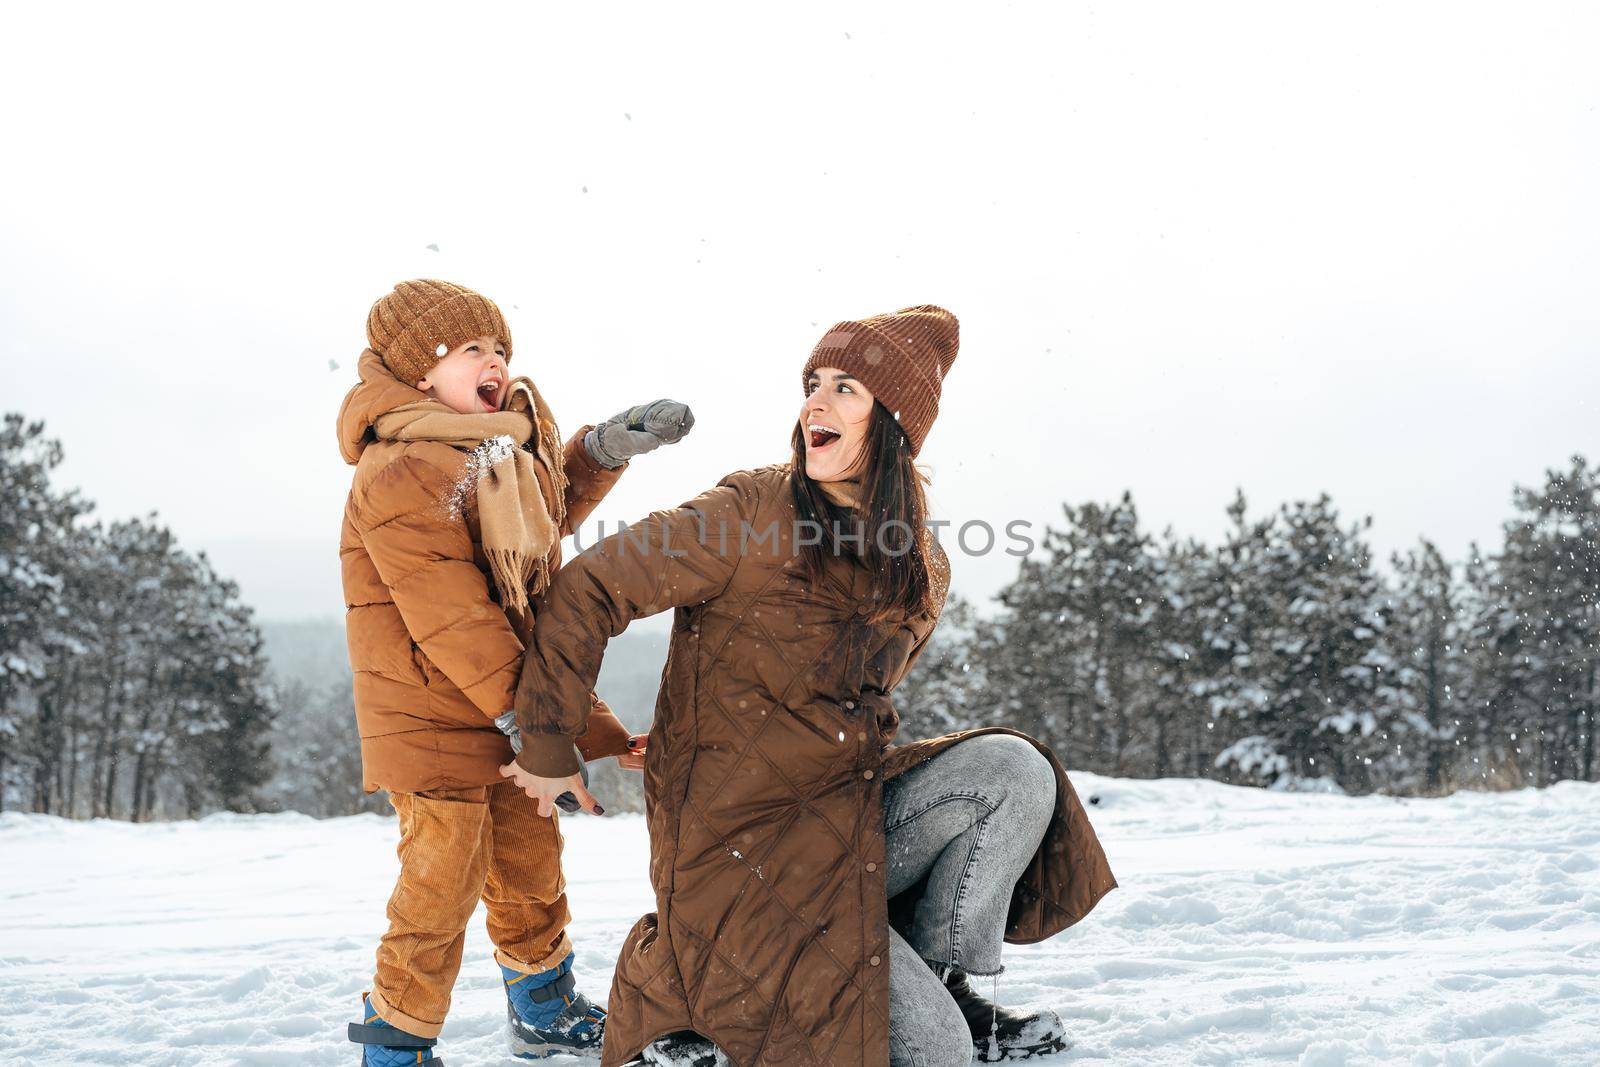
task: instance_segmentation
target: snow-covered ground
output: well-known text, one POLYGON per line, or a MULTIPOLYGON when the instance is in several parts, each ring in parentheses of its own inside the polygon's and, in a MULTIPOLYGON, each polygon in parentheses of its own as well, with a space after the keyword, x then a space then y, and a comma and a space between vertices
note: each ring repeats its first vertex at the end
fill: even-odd
MULTIPOLYGON (((1290 1063, 1318 1067, 1393 1064, 1498 1067, 1600 1064, 1600 787, 1583 785, 1426 801, 1277 794, 1189 781, 1136 782, 1076 776, 1123 885, 1085 923, 1044 945, 1011 950, 999 994, 1009 1004, 1050 1004, 1066 1018, 1077 1048, 1051 1062, 1105 1065, 1290 1063)), ((298 816, 215 817, 192 823, 137 826, 0 815, 0 1043, 5 1062, 35 1065, 355 1065, 358 1055, 342 1036, 367 979, 395 869, 393 824, 375 815, 319 822, 298 816)), ((649 906, 644 828, 638 816, 566 820, 567 858, 583 986, 604 996, 615 951, 634 918, 649 906)), ((441 1050, 453 1067, 511 1064, 502 1047, 503 996, 481 923, 475 922, 441 1050)))

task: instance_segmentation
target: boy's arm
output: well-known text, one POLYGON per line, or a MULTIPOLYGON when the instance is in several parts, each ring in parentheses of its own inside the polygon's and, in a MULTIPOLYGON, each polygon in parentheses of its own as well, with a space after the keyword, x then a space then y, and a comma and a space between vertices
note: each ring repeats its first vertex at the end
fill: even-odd
POLYGON ((410 637, 427 656, 491 720, 512 706, 524 648, 501 608, 491 599, 486 577, 474 562, 472 542, 464 519, 450 507, 455 478, 424 458, 408 454, 389 464, 369 490, 357 516, 361 540, 394 601, 410 637))
POLYGON ((560 532, 562 537, 570 536, 593 511, 616 483, 629 464, 607 469, 596 461, 584 444, 584 437, 595 427, 587 425, 578 430, 565 444, 563 461, 568 483, 565 496, 566 514, 560 532))
POLYGON ((608 641, 635 620, 675 607, 703 603, 721 593, 732 577, 740 559, 741 531, 755 517, 755 492, 745 475, 735 475, 678 508, 659 511, 593 545, 562 567, 536 606, 537 624, 523 664, 515 705, 524 743, 516 761, 524 770, 541 777, 565 777, 577 771, 572 742, 584 734, 592 707, 590 696, 608 641))

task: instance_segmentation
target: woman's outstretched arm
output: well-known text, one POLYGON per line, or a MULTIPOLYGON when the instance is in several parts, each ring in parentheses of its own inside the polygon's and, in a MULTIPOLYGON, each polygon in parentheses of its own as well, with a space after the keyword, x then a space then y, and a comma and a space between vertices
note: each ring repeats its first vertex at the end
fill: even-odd
POLYGON ((755 521, 756 495, 747 474, 729 475, 715 487, 677 508, 656 512, 597 543, 563 566, 536 605, 534 633, 523 661, 514 705, 524 742, 515 762, 525 771, 542 778, 563 778, 578 772, 578 760, 571 741, 585 729, 593 689, 608 641, 638 618, 712 599, 726 587, 738 565, 741 523, 755 521))

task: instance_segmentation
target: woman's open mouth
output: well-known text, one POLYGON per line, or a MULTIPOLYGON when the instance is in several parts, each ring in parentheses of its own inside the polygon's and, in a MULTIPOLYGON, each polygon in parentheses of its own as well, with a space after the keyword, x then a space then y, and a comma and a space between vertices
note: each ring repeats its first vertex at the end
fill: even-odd
POLYGON ((811 449, 815 451, 828 447, 841 437, 840 432, 829 427, 819 424, 813 424, 807 427, 811 449))
POLYGON ((486 411, 496 411, 500 410, 501 391, 504 384, 497 378, 491 378, 479 384, 477 394, 486 411))

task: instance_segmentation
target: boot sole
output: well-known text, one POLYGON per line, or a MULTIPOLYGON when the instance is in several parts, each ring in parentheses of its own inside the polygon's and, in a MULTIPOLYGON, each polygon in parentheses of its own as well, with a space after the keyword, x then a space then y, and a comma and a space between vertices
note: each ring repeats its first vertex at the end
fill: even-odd
POLYGON ((542 1042, 529 1042, 511 1034, 508 1039, 509 1050, 514 1057, 526 1060, 542 1060, 561 1054, 582 1056, 582 1052, 572 1047, 542 1042))
MULTIPOLYGON (((697 1056, 692 1062, 692 1067, 727 1067, 730 1061, 719 1050, 697 1056)), ((664 1061, 653 1057, 651 1048, 647 1047, 639 1058, 623 1067, 655 1067, 664 1061)), ((674 1056, 674 1062, 685 1064, 691 1063, 686 1058, 674 1051, 666 1053, 656 1052, 654 1056, 669 1055, 674 1056)))
POLYGON ((529 1041, 520 1037, 514 1033, 508 1033, 508 1049, 514 1057, 525 1060, 541 1060, 560 1055, 567 1055, 582 1059, 599 1059, 601 1046, 597 1043, 587 1048, 548 1042, 529 1041))
POLYGON ((506 1033, 509 1051, 516 1058, 524 1060, 542 1060, 558 1055, 569 1055, 582 1059, 598 1059, 601 1054, 601 1041, 596 1041, 582 1045, 542 1040, 530 1033, 531 1029, 520 1022, 512 1005, 507 1003, 507 1026, 506 1033))
POLYGON ((981 1044, 974 1043, 976 1059, 984 1063, 1028 1059, 1053 1055, 1072 1048, 1072 1042, 1062 1037, 1053 1037, 1049 1039, 1029 1045, 1017 1046, 1001 1049, 995 1049, 992 1041, 981 1044))

